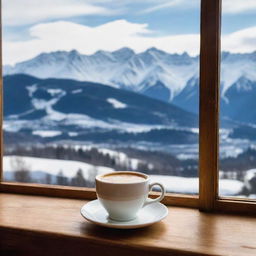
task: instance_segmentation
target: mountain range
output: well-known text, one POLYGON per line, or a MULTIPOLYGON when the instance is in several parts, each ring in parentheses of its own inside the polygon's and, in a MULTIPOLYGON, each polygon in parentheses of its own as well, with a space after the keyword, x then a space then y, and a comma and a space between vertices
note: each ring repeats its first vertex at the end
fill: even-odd
POLYGON ((4 67, 4 75, 21 73, 31 75, 40 78, 67 78, 82 81, 89 81, 109 85, 116 88, 127 89, 145 94, 151 95, 156 91, 161 95, 161 99, 170 100, 183 89, 186 85, 187 80, 198 74, 198 57, 194 58, 185 53, 181 55, 177 54, 169 54, 154 48, 148 49, 147 51, 137 54, 131 49, 127 48, 123 48, 113 52, 99 51, 94 54, 89 56, 81 54, 75 50, 68 52, 60 51, 49 53, 43 53, 32 59, 24 62, 18 63, 13 67, 8 66, 4 67))
MULTIPOLYGON (((4 75, 19 74, 27 74, 41 79, 50 78, 54 78, 71 79, 96 83, 110 86, 117 89, 124 89, 166 102, 172 103, 179 107, 191 112, 198 113, 199 91, 199 56, 191 57, 187 53, 179 54, 170 54, 155 48, 151 48, 141 53, 135 53, 131 48, 123 48, 113 52, 99 51, 91 55, 85 55, 81 54, 75 50, 68 52, 64 51, 60 51, 49 53, 43 53, 30 60, 18 63, 14 66, 4 66, 4 75)), ((256 91, 256 52, 241 54, 236 54, 223 52, 221 66, 221 113, 223 117, 241 122, 256 123, 256 104, 254 99, 256 91)))

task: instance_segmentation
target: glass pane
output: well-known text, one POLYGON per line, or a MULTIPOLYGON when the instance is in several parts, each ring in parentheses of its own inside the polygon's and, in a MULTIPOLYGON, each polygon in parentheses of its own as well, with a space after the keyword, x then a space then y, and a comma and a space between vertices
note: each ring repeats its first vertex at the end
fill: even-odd
POLYGON ((153 181, 161 181, 170 192, 198 194, 198 118, 199 32, 200 1, 185 0, 181 1, 164 0, 158 1, 119 1, 115 0, 103 1, 57 0, 36 1, 26 0, 3 0, 3 45, 4 79, 4 180, 13 181, 93 187, 95 175, 119 170, 144 172, 150 175, 153 181))
POLYGON ((247 0, 238 0, 234 1, 228 0, 223 0, 222 29, 222 49, 221 72, 221 121, 220 138, 221 142, 220 147, 220 196, 230 196, 256 198, 256 4, 256 2, 247 0))

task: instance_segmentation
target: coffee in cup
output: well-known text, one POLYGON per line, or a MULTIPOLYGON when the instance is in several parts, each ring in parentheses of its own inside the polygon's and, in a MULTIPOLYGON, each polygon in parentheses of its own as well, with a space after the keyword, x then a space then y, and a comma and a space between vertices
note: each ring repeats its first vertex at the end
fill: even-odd
POLYGON ((119 221, 128 221, 134 219, 141 208, 149 204, 161 201, 163 199, 165 192, 163 185, 159 183, 154 183, 150 184, 150 179, 146 174, 135 172, 114 172, 96 176, 96 190, 98 198, 100 202, 109 214, 109 218, 119 221), (153 186, 159 186, 161 190, 161 194, 158 198, 154 199, 148 198, 148 194, 153 186))

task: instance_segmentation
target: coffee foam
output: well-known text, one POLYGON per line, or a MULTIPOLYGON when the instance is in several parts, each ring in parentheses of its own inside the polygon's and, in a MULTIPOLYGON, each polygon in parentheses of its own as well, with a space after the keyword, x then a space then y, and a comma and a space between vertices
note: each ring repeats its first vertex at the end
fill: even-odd
POLYGON ((112 183, 133 183, 145 181, 146 178, 140 175, 132 174, 123 174, 117 173, 119 174, 111 174, 103 176, 100 179, 107 182, 112 183))

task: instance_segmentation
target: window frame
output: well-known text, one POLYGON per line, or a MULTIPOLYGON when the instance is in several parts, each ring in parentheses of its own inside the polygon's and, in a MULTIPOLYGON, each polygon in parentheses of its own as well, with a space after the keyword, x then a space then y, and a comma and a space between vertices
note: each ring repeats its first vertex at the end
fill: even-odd
MULTIPOLYGON (((218 192, 218 176, 219 170, 218 166, 219 158, 219 95, 220 73, 220 56, 221 48, 220 44, 221 32, 221 0, 201 0, 200 35, 200 73, 199 136, 199 194, 194 196, 168 193, 163 201, 165 204, 186 207, 198 208, 202 211, 211 212, 215 211, 234 212, 252 214, 256 214, 256 201, 247 199, 225 198, 219 197, 218 192)), ((96 198, 96 193, 95 189, 36 184, 2 182, 3 168, 2 169, 3 160, 3 132, 2 128, 3 120, 3 86, 2 67, 0 73, 0 170, 0 192, 9 193, 27 194, 82 199, 92 199, 96 198)), ((0 24, 0 58, 2 61, 2 24, 0 24)), ((153 192, 151 194, 154 198, 159 193, 153 192)))

